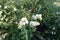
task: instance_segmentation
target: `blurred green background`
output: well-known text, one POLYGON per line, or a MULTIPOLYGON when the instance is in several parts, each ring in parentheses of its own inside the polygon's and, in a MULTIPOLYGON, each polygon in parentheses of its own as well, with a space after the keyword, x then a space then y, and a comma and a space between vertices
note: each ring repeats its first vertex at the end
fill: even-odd
POLYGON ((0 40, 60 40, 60 0, 0 0, 0 40), (44 31, 46 32, 42 31, 43 32, 39 31, 38 31, 33 28, 27 27, 27 24, 26 26, 27 28, 18 29, 18 24, 21 18, 23 17, 27 17, 28 20, 33 19, 29 17, 32 15, 34 15, 35 14, 42 14, 43 20, 41 22, 42 24, 44 29, 44 25, 43 24, 46 23, 47 27, 46 26, 47 30, 44 31))

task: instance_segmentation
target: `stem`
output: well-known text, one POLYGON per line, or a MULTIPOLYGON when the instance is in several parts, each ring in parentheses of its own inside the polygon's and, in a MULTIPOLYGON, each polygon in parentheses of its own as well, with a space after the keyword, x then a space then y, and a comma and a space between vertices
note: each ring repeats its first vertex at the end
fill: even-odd
POLYGON ((31 22, 32 15, 35 11, 37 6, 41 0, 39 0, 34 7, 33 6, 30 14, 30 20, 31 22))

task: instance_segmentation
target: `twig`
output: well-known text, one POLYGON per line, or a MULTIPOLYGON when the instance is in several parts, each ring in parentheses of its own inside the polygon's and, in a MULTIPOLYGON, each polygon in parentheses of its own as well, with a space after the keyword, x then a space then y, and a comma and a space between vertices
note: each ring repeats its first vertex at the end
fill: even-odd
POLYGON ((40 2, 42 0, 39 0, 34 7, 33 6, 30 14, 30 21, 32 16, 32 15, 35 11, 37 6, 40 2))

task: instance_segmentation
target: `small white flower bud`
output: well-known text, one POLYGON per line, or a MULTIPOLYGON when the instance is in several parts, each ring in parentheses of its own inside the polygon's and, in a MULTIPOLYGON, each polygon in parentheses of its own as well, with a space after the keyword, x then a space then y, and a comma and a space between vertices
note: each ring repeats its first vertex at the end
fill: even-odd
POLYGON ((24 18, 21 18, 21 22, 22 22, 26 24, 28 24, 29 23, 26 17, 22 17, 24 18))
POLYGON ((17 10, 14 6, 14 11, 18 11, 17 10))
POLYGON ((55 30, 55 27, 53 27, 53 30, 55 30))
POLYGON ((4 6, 4 9, 7 9, 8 7, 9 6, 4 6))
POLYGON ((38 18, 41 22, 42 18, 42 14, 36 14, 37 20, 38 18))
POLYGON ((54 34, 53 30, 52 33, 51 31, 52 35, 54 34))
POLYGON ((38 18, 34 15, 32 15, 32 18, 35 20, 38 18))
POLYGON ((23 8, 23 5, 21 5, 21 8, 23 8))
POLYGON ((21 23, 18 24, 18 29, 21 29, 23 26, 23 24, 21 23))

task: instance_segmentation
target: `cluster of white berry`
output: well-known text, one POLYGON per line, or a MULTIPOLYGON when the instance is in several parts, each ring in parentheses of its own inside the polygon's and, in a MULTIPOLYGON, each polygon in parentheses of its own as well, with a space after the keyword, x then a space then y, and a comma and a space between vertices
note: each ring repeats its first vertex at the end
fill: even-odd
POLYGON ((21 27, 29 23, 26 17, 25 17, 21 18, 21 19, 18 25, 18 29, 19 29, 23 28, 21 27))
MULTIPOLYGON (((28 24, 32 27, 34 27, 40 25, 40 22, 36 21, 30 21, 30 23, 26 17, 22 17, 18 25, 18 29, 21 29, 24 25, 28 24)), ((32 15, 32 18, 35 19, 40 19, 38 20, 42 21, 42 14, 35 14, 37 15, 32 15)))
POLYGON ((35 14, 37 15, 32 15, 33 19, 37 20, 37 19, 41 21, 42 19, 42 14, 35 14))

